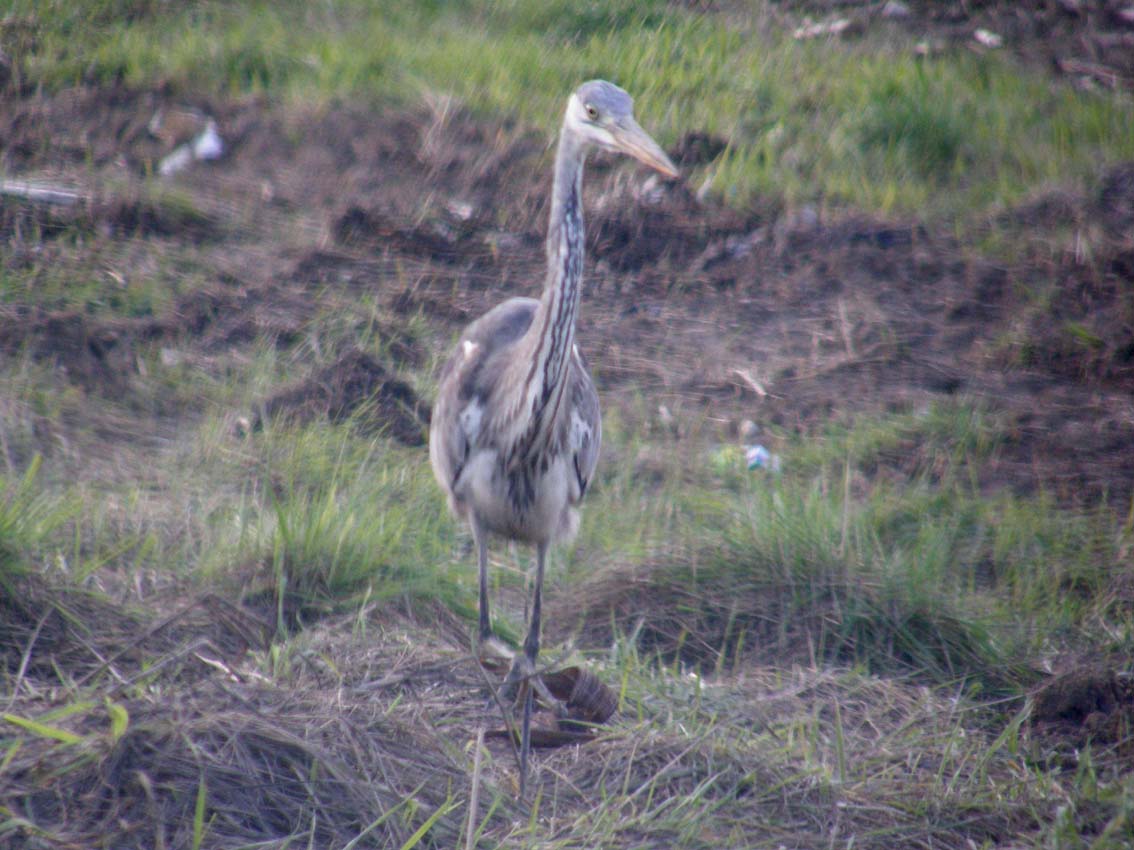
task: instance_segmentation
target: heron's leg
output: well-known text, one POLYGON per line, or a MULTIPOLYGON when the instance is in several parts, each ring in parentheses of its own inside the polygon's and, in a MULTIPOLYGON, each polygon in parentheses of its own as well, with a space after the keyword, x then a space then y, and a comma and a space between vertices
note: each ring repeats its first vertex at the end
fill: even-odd
POLYGON ((525 686, 521 726, 520 761, 519 792, 520 800, 524 798, 525 792, 527 769, 531 746, 530 733, 533 702, 533 689, 525 686))
POLYGON ((534 675, 540 647, 542 586, 549 544, 538 544, 535 583, 529 627, 522 652, 513 658, 511 667, 499 694, 503 702, 514 702, 521 684, 527 684, 524 693, 525 724, 530 721, 532 689, 538 693, 546 705, 562 717, 566 714, 566 707, 552 695, 541 679, 534 675))
POLYGON ((488 564, 487 541, 488 534, 474 514, 471 523, 472 532, 477 551, 479 578, 479 639, 482 644, 486 643, 492 636, 490 621, 487 579, 488 564))
POLYGON ((478 653, 481 661, 485 666, 494 667, 500 664, 501 660, 512 661, 514 653, 494 636, 491 625, 488 594, 488 553, 487 549, 488 531, 474 515, 470 523, 477 551, 479 577, 479 602, 478 653))
MULTIPOLYGON (((528 632, 523 645, 524 675, 529 677, 535 672, 540 646, 542 585, 548 548, 548 543, 540 543, 537 547, 537 563, 531 615, 528 632)), ((533 679, 524 690, 524 699, 521 724, 520 767, 520 798, 524 797, 528 762, 530 751, 530 733, 533 698, 536 683, 533 679)), ((537 683, 542 686, 542 682, 537 683)))
POLYGON ((528 630, 523 646, 522 654, 515 655, 501 695, 511 700, 516 696, 518 687, 521 682, 534 674, 540 646, 541 607, 542 584, 548 547, 545 542, 537 545, 537 559, 534 592, 528 630))
POLYGON ((529 671, 534 671, 540 648, 541 622, 541 606, 542 586, 548 549, 548 543, 540 543, 537 547, 537 563, 532 607, 528 633, 524 643, 523 650, 529 666, 529 671))

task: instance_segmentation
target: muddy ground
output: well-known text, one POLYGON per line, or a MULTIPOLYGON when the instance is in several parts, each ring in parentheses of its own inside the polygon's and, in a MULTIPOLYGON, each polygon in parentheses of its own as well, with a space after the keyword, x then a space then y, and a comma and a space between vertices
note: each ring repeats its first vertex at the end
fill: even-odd
MULTIPOLYGON (((820 434, 826 423, 863 412, 916 410, 943 398, 967 397, 983 405, 1008 434, 994 461, 981 470, 984 485, 1049 491, 1063 501, 1128 503, 1134 476, 1134 308, 1134 163, 1110 168, 1091 195, 1053 186, 987 222, 1016 241, 1011 260, 982 256, 969 245, 917 221, 884 221, 812 208, 739 210, 697 200, 688 188, 596 156, 586 188, 589 264, 579 337, 608 400, 637 394, 666 407, 692 430, 707 424, 723 439, 746 417, 780 434, 820 434)), ((295 346, 328 299, 367 295, 381 306, 394 363, 367 363, 344 350, 341 377, 321 372, 314 401, 298 386, 261 401, 274 413, 289 401, 342 415, 363 395, 384 386, 396 432, 413 442, 414 423, 402 417, 408 406, 424 418, 430 399, 410 399, 411 388, 391 382, 482 311, 508 295, 537 293, 540 282, 550 140, 535 133, 475 120, 459 111, 386 113, 337 106, 309 115, 284 114, 261 103, 178 99, 159 91, 77 88, 49 98, 6 96, 0 130, 5 171, 75 189, 81 198, 72 205, 32 204, 8 197, 0 210, 5 264, 10 270, 95 267, 128 290, 144 275, 166 276, 172 295, 163 311, 128 318, 24 304, 17 296, 0 306, 0 351, 53 363, 84 392, 116 399, 148 388, 137 380, 140 348, 155 345, 212 370, 265 334, 282 347, 295 346), (229 148, 221 161, 195 164, 166 183, 182 200, 155 199, 140 186, 171 148, 149 129, 154 115, 188 109, 215 117, 229 148), (434 333, 410 339, 403 325, 420 312, 434 333), (190 288, 177 274, 179 264, 198 282, 190 288), (357 399, 317 396, 352 391, 357 399)), ((705 140, 692 132, 671 151, 686 168, 706 153, 705 140)))

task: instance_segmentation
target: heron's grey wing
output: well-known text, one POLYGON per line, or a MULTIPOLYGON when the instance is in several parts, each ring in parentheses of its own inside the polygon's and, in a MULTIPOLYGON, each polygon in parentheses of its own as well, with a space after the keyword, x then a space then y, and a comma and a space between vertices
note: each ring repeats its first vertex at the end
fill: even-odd
POLYGON ((458 344, 456 349, 445 362, 440 375, 438 394, 431 415, 429 446, 430 459, 437 481, 451 498, 450 504, 456 510, 453 487, 469 455, 470 447, 467 437, 459 424, 460 388, 470 364, 462 345, 458 344))
POLYGON ((569 375, 570 423, 568 437, 568 446, 571 454, 578 492, 571 501, 577 503, 585 494, 595 470, 601 446, 602 430, 598 395, 582 355, 576 346, 573 353, 569 375))
POLYGON ((509 360, 509 352, 524 335, 531 324, 539 301, 527 298, 513 298, 495 307, 468 326, 442 370, 430 430, 430 457, 438 481, 451 494, 470 453, 486 439, 481 427, 489 420, 483 413, 509 360))

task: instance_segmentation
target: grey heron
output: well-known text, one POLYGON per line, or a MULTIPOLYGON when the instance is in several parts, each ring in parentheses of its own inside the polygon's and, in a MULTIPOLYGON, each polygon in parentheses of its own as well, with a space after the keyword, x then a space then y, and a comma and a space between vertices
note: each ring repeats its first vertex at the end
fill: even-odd
MULTIPOLYGON (((601 419, 597 392, 575 340, 584 254, 582 179, 585 156, 591 147, 624 153, 670 177, 677 177, 677 169, 662 149, 634 120, 631 96, 610 82, 596 80, 583 83, 569 98, 558 142, 546 245, 547 271, 540 299, 514 297, 469 324, 442 370, 430 430, 430 460, 455 516, 469 522, 477 551, 479 574, 479 637, 482 651, 495 641, 490 622, 487 588, 487 542, 490 534, 536 546, 536 566, 530 621, 522 652, 515 655, 501 692, 508 694, 534 676, 540 645, 542 584, 549 544, 571 536, 578 524, 577 509, 595 470, 601 442, 601 419)), ((532 686, 524 689, 520 750, 520 795, 524 792, 530 741, 532 686)))

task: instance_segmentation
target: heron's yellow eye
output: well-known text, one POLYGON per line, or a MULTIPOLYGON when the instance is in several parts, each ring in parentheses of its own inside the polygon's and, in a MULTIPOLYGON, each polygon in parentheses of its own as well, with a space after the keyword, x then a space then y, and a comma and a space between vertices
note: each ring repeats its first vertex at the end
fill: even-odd
POLYGON ((588 104, 584 108, 589 119, 593 120, 597 120, 598 116, 598 109, 592 105, 588 104))

